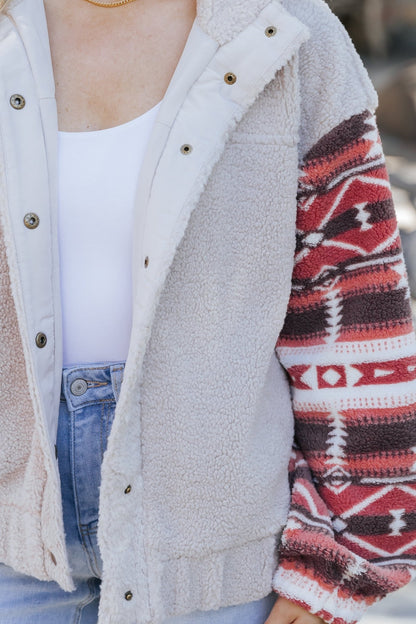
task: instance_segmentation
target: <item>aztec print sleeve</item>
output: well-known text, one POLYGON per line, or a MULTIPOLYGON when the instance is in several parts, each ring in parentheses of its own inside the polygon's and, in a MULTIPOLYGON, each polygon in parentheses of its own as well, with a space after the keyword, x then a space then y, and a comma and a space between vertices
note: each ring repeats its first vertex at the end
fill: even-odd
POLYGON ((297 240, 291 295, 285 323, 275 350, 290 379, 295 420, 295 442, 290 465, 291 505, 279 548, 279 564, 273 579, 273 590, 332 624, 351 624, 357 622, 370 604, 409 582, 416 571, 416 349, 409 302, 410 297, 385 162, 374 116, 369 111, 348 119, 320 140, 308 153, 302 165, 298 195, 297 240))

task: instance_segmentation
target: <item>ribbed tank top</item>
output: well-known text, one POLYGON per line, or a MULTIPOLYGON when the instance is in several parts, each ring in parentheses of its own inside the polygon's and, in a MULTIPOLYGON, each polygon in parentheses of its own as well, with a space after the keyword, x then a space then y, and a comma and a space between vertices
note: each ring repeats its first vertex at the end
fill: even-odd
POLYGON ((134 207, 137 181, 142 161, 160 102, 156 106, 129 122, 103 130, 80 132, 58 132, 58 178, 59 182, 58 221, 63 334, 63 366, 69 365, 126 360, 132 321, 132 236, 134 207))

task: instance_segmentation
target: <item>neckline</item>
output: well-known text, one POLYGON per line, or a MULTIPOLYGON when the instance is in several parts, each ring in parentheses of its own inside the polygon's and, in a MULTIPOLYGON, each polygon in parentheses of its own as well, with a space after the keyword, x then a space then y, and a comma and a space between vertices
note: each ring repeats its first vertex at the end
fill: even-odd
POLYGON ((77 131, 63 131, 58 129, 58 134, 61 136, 69 137, 82 136, 99 136, 111 134, 111 133, 128 128, 140 122, 146 117, 155 112, 161 106, 162 100, 154 106, 146 111, 142 114, 126 122, 117 125, 102 129, 97 130, 77 131))

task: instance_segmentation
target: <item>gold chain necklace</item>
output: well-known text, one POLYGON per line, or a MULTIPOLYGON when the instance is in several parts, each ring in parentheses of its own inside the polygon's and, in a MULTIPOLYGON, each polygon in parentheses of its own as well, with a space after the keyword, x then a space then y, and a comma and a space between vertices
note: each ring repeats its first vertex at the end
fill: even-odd
POLYGON ((101 2, 98 0, 85 0, 88 2, 97 6, 108 8, 116 7, 127 4, 134 1, 136 0, 117 0, 114 2, 105 3, 107 2, 101 2))

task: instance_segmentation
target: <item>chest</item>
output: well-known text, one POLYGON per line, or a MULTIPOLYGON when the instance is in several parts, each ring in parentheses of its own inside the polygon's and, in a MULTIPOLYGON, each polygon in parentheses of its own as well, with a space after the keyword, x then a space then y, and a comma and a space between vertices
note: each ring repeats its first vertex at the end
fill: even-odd
POLYGON ((133 3, 117 8, 103 9, 84 2, 72 7, 70 2, 65 8, 54 0, 45 0, 45 5, 54 76, 59 129, 67 131, 83 131, 103 129, 124 123, 146 112, 162 99, 179 60, 195 16, 195 0, 174 0, 170 2, 149 2, 133 3))

